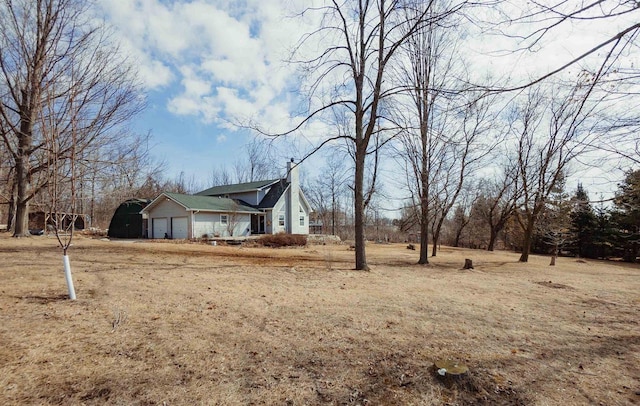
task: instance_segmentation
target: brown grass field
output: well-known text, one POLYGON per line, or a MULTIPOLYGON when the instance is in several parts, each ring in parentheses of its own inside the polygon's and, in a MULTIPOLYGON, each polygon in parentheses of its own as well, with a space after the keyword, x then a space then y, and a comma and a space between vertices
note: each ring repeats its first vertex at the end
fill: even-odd
POLYGON ((428 267, 416 266, 417 253, 402 245, 368 245, 367 252, 371 272, 352 271, 353 253, 344 245, 275 249, 144 242, 113 242, 77 237, 69 253, 78 297, 77 302, 67 301, 61 254, 53 238, 43 237, 16 240, 3 233, 0 240, 0 405, 317 405, 640 405, 640 268, 620 263, 559 258, 557 267, 548 266, 549 258, 534 256, 528 264, 518 263, 516 253, 472 251, 444 247, 428 267), (467 375, 441 377, 433 371, 434 360, 451 359, 469 366, 467 375), (460 270, 466 257, 474 260, 475 270, 460 270))

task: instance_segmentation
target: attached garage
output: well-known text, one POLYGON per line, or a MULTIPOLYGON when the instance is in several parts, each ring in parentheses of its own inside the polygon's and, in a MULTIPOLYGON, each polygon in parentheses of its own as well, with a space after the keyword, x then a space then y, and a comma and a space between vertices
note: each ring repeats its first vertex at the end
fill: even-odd
POLYGON ((168 226, 166 217, 160 217, 151 219, 152 227, 152 238, 157 239, 161 239, 168 235, 168 226))
POLYGON ((185 239, 189 238, 188 235, 188 217, 171 217, 171 231, 170 236, 174 239, 185 239))

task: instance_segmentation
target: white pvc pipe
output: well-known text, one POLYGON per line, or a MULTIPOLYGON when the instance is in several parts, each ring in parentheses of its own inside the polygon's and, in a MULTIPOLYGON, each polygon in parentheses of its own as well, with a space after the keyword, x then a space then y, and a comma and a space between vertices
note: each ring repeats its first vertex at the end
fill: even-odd
POLYGON ((65 276, 69 294, 69 298, 72 300, 76 300, 76 296, 72 278, 70 265, 69 258, 67 255, 63 255, 63 259, 65 276))

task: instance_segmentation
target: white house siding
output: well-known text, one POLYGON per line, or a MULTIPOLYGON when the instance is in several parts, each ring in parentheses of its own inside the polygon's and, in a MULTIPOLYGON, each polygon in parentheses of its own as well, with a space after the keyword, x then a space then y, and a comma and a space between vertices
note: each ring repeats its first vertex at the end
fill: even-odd
POLYGON ((259 196, 257 191, 252 191, 248 192, 240 193, 229 194, 228 197, 234 199, 238 199, 243 201, 249 204, 256 205, 258 204, 260 200, 258 198, 259 196))
MULTIPOLYGON (((221 214, 228 214, 230 222, 233 214, 225 213, 206 213, 201 212, 194 214, 194 236, 198 238, 204 235, 225 237, 229 236, 227 225, 221 223, 220 218, 221 214)), ((237 217, 233 235, 236 236, 240 236, 245 234, 246 229, 250 229, 251 223, 251 215, 237 213, 236 216, 237 217)))
POLYGON ((243 200, 245 202, 252 205, 258 205, 270 190, 270 186, 268 188, 246 192, 229 194, 230 198, 243 200))
POLYGON ((267 232, 275 234, 281 232, 289 232, 293 234, 309 234, 309 210, 301 195, 298 196, 298 204, 290 205, 294 208, 295 214, 291 214, 287 212, 288 206, 285 202, 289 194, 285 192, 273 208, 271 221, 273 228, 272 230, 267 230, 267 232), (285 226, 283 227, 279 226, 279 216, 284 214, 285 220, 285 226), (300 226, 300 216, 304 216, 304 225, 300 226))
POLYGON ((294 225, 294 233, 299 234, 309 234, 309 214, 307 206, 303 201, 302 197, 299 197, 299 201, 298 216, 294 225), (300 225, 300 219, 302 216, 304 219, 304 225, 300 225))
POLYGON ((282 232, 287 232, 288 228, 288 220, 286 210, 286 193, 284 193, 275 205, 272 211, 272 233, 275 234, 282 232), (283 213, 285 217, 285 223, 284 227, 280 226, 279 221, 279 217, 283 213))
POLYGON ((204 213, 200 212, 194 214, 194 237, 197 238, 203 237, 205 235, 212 236, 216 234, 216 224, 220 225, 219 224, 220 213, 204 213))
POLYGON ((233 235, 236 236, 244 236, 249 235, 251 227, 251 214, 237 214, 236 217, 237 217, 233 235))

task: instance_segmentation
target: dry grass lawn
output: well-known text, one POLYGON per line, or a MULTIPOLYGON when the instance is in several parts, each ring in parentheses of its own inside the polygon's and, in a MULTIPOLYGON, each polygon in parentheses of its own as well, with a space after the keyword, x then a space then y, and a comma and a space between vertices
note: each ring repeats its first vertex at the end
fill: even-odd
POLYGON ((273 249, 144 242, 115 242, 78 238, 69 253, 79 300, 67 301, 61 254, 52 238, 11 239, 5 232, 0 237, 0 405, 38 404, 191 405, 323 405, 617 405, 640 404, 640 268, 616 263, 560 258, 556 267, 548 267, 549 258, 533 256, 529 264, 518 264, 516 254, 443 248, 428 267, 416 266, 417 254, 401 245, 368 245, 369 272, 352 271, 353 254, 345 245, 284 249, 273 249), (433 361, 444 357, 468 364, 470 371, 466 376, 440 378, 432 369, 433 361), (465 258, 473 258, 475 270, 460 270, 465 258))

